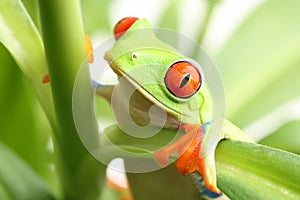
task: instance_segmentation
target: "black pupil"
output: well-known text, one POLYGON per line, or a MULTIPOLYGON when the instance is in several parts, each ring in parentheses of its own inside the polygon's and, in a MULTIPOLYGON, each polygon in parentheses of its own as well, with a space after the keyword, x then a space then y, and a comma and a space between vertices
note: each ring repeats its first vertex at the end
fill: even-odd
POLYGON ((190 74, 187 74, 182 80, 179 87, 180 88, 184 87, 188 82, 190 79, 190 74))

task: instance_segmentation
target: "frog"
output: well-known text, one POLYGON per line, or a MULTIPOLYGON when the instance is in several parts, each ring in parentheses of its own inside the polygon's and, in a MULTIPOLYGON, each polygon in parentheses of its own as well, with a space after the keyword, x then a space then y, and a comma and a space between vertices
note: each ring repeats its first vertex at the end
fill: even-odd
MULTIPOLYGON (((205 81, 203 70, 199 63, 193 59, 181 54, 177 49, 158 38, 153 29, 152 24, 145 18, 127 17, 122 19, 115 25, 114 30, 115 43, 112 48, 106 51, 104 58, 112 69, 123 81, 119 81, 119 85, 125 84, 134 89, 129 102, 123 102, 129 105, 130 118, 140 126, 147 126, 151 121, 153 126, 161 126, 165 129, 172 129, 182 131, 185 133, 177 140, 158 150, 153 153, 153 158, 160 167, 164 168, 170 164, 170 157, 175 153, 179 154, 175 166, 180 174, 185 175, 194 173, 198 173, 202 176, 205 187, 212 192, 219 194, 223 193, 217 186, 215 155, 215 150, 218 142, 224 139, 240 140, 246 142, 253 142, 252 139, 230 121, 223 119, 221 123, 222 127, 216 136, 213 131, 209 131, 212 125, 216 123, 213 118, 213 101, 208 86, 205 81), (154 105, 166 115, 154 115, 154 120, 148 115, 149 109, 154 105), (215 142, 213 146, 208 144, 212 137, 215 142)), ((99 86, 96 93, 110 101, 112 100, 113 87, 107 87, 99 86)), ((123 100, 121 93, 126 93, 128 89, 119 90, 116 97, 119 106, 123 100)))

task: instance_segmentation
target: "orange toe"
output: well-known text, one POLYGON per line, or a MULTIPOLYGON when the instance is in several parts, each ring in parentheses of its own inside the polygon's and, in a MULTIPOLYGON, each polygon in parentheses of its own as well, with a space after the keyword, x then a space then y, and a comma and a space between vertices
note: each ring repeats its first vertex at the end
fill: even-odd
POLYGON ((183 124, 178 129, 187 131, 187 133, 180 137, 178 140, 154 153, 154 158, 158 164, 162 167, 166 167, 169 163, 169 158, 173 153, 177 152, 179 155, 175 165, 179 173, 184 175, 196 172, 200 173, 204 180, 205 187, 211 191, 216 193, 221 194, 221 192, 217 187, 215 179, 212 179, 210 175, 215 174, 214 168, 211 168, 209 161, 204 158, 200 159, 200 155, 202 148, 202 142, 203 136, 205 132, 203 126, 199 125, 191 124, 183 124))
POLYGON ((186 151, 180 156, 176 162, 176 165, 175 165, 178 171, 179 172, 184 175, 192 173, 196 171, 199 171, 200 168, 199 163, 200 159, 199 158, 199 152, 201 148, 200 143, 196 144, 191 144, 191 148, 186 151))
POLYGON ((93 51, 93 47, 89 36, 86 34, 85 35, 85 50, 88 62, 89 63, 93 63, 94 61, 93 51))
POLYGON ((179 157, 176 162, 176 167, 179 172, 184 175, 192 173, 197 171, 201 173, 202 167, 201 161, 199 157, 202 146, 201 147, 203 135, 204 133, 201 126, 199 126, 195 129, 192 129, 192 131, 186 134, 193 134, 194 136, 192 140, 186 150, 179 157))
POLYGON ((154 153, 154 158, 157 163, 162 167, 166 167, 169 163, 169 158, 172 154, 177 152, 179 154, 179 158, 176 162, 176 167, 178 171, 182 174, 186 174, 191 173, 195 171, 199 168, 197 163, 199 162, 199 154, 201 149, 202 137, 204 132, 202 131, 202 127, 199 125, 192 125, 188 127, 190 131, 179 138, 178 140, 154 153))
POLYGON ((42 83, 45 84, 50 82, 50 77, 47 73, 46 75, 44 75, 42 79, 42 83))

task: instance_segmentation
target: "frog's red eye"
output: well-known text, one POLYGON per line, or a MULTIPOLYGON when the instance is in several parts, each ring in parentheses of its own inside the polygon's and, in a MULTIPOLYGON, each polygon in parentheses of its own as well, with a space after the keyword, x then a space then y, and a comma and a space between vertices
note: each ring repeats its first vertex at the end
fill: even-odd
POLYGON ((186 61, 180 61, 172 64, 168 70, 165 76, 165 84, 170 93, 179 98, 188 98, 195 94, 200 89, 202 81, 201 75, 198 69, 192 64, 186 61))
POLYGON ((131 26, 137 19, 138 21, 138 18, 134 17, 127 17, 122 19, 115 25, 114 30, 114 35, 116 40, 118 40, 131 26))

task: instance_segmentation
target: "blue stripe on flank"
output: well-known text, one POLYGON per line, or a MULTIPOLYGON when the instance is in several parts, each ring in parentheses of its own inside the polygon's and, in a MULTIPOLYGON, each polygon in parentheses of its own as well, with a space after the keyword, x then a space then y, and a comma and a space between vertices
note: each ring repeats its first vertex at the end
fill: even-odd
POLYGON ((203 124, 202 123, 202 127, 204 131, 204 133, 206 133, 209 125, 211 124, 211 122, 207 122, 203 124))

